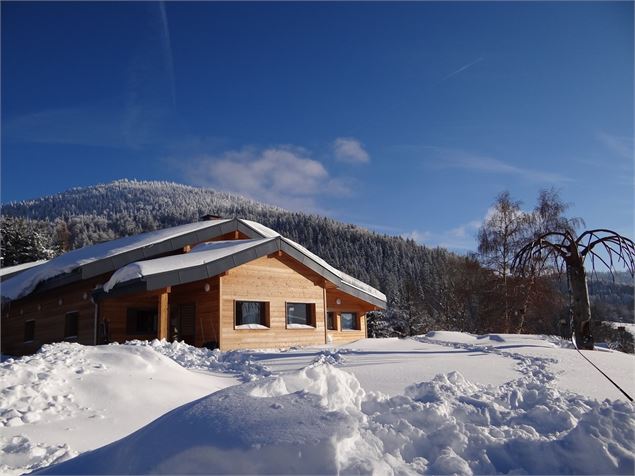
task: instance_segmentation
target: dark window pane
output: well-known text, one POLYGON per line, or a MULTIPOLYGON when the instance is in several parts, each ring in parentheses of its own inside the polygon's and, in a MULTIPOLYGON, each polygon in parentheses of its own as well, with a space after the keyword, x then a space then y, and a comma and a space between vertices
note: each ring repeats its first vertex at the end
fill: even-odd
POLYGON ((79 312, 71 312, 66 314, 65 319, 65 335, 64 333, 65 338, 72 337, 78 337, 78 322, 79 312))
POLYGON ((287 303, 287 324, 294 324, 307 325, 314 326, 313 322, 311 309, 313 305, 302 303, 287 303))
POLYGON ((355 313, 345 312, 341 314, 341 328, 344 330, 353 330, 357 329, 357 314, 355 313))
POLYGON ((157 328, 157 309, 131 309, 130 307, 127 311, 127 333, 134 335, 147 335, 156 334, 157 328))
POLYGON ((263 302, 236 301, 236 325, 255 324, 266 326, 265 303, 263 302))
POLYGON ((336 330, 335 321, 335 313, 333 312, 328 312, 327 315, 327 329, 330 330, 336 330))
POLYGON ((27 342, 33 341, 35 337, 35 321, 31 320, 32 321, 27 321, 25 322, 24 335, 24 341, 27 342))

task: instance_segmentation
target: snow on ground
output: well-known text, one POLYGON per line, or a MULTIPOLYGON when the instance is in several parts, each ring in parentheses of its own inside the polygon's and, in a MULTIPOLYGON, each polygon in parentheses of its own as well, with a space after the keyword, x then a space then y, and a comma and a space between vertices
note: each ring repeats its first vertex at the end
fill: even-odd
POLYGON ((614 328, 617 329, 620 327, 624 327, 626 332, 628 332, 635 337, 635 323, 616 322, 612 321, 603 321, 604 323, 609 325, 614 328))
MULTIPOLYGON (((133 341, 127 345, 84 347, 73 344, 56 344, 31 357, 2 364, 2 379, 16 375, 0 396, 0 416, 18 425, 1 427, 0 472, 14 474, 47 466, 83 452, 80 456, 44 470, 46 474, 121 473, 352 473, 447 474, 539 473, 634 474, 635 408, 565 342, 543 336, 490 335, 480 336, 450 332, 437 332, 411 339, 367 339, 342 347, 325 346, 281 350, 218 352, 177 343, 133 341), (31 413, 39 414, 41 419, 29 422, 31 413)), ((629 391, 635 393, 633 356, 610 351, 584 353, 629 391)))
MULTIPOLYGON (((559 388, 600 400, 608 399, 624 399, 622 393, 611 384, 586 362, 568 341, 553 337, 533 335, 501 334, 492 334, 477 336, 464 333, 446 331, 429 333, 426 337, 417 337, 421 341, 438 343, 446 346, 475 351, 480 350, 489 354, 497 354, 511 359, 528 358, 537 361, 541 359, 550 359, 549 369, 556 376, 559 388)), ((635 359, 633 355, 600 348, 595 351, 580 351, 612 379, 620 384, 628 394, 635 397, 635 359)))
POLYGON ((0 380, 2 384, 0 395, 0 474, 18 474, 103 445, 125 436, 142 427, 169 410, 238 382, 233 376, 190 371, 148 347, 120 345, 91 347, 70 343, 44 345, 39 353, 16 360, 10 359, 0 364, 0 380))

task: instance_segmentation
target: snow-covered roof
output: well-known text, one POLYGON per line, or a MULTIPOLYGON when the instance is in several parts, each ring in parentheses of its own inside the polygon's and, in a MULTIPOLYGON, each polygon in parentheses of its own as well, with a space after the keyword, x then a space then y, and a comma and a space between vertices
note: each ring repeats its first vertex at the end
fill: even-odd
POLYGON ((47 262, 49 260, 38 260, 32 262, 24 263, 17 265, 4 267, 0 268, 0 279, 7 279, 11 276, 18 273, 30 268, 40 265, 47 262))
POLYGON ((71 251, 38 266, 30 268, 3 282, 0 290, 0 294, 3 298, 13 300, 21 298, 33 292, 40 283, 81 269, 81 273, 76 279, 84 279, 118 269, 132 261, 154 256, 177 249, 191 243, 191 239, 199 234, 200 238, 195 241, 204 241, 211 238, 208 233, 200 233, 207 229, 217 227, 232 220, 214 220, 187 224, 121 238, 71 251))
POLYGON ((303 254, 307 256, 340 278, 346 284, 386 302, 386 295, 369 285, 335 268, 324 260, 301 245, 283 236, 271 229, 259 223, 247 220, 240 220, 245 224, 266 237, 280 237, 284 241, 300 251, 303 254))
POLYGON ((182 271, 186 269, 213 263, 242 251, 250 249, 267 242, 271 242, 273 238, 256 239, 221 241, 204 243, 196 246, 188 253, 184 254, 136 262, 129 264, 115 272, 107 283, 103 287, 104 292, 108 292, 117 285, 141 278, 151 278, 152 276, 173 271, 182 271))
POLYGON ((144 289, 152 289, 195 281, 216 275, 229 269, 275 251, 283 251, 336 285, 338 289, 380 306, 385 306, 386 296, 376 289, 337 269, 301 245, 256 222, 242 219, 228 219, 198 222, 122 238, 75 250, 21 272, 3 281, 0 292, 3 299, 15 300, 30 294, 39 285, 49 284, 53 287, 115 271, 103 288, 103 292, 109 292, 116 287, 120 288, 133 282, 144 281, 144 289), (251 239, 214 242, 205 242, 229 232, 239 230, 251 239), (189 253, 162 257, 158 256, 195 243, 203 243, 197 246, 189 253))

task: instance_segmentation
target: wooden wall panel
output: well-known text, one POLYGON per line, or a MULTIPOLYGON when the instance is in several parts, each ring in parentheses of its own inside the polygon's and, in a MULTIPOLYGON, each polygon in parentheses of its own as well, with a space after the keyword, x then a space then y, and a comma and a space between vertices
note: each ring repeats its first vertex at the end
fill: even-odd
POLYGON ((158 294, 152 294, 148 295, 138 294, 108 299, 104 299, 99 302, 99 316, 101 320, 107 321, 109 332, 109 341, 122 343, 128 340, 140 339, 141 340, 148 340, 157 338, 157 334, 148 334, 130 335, 127 331, 127 316, 128 308, 149 309, 158 309, 158 294))
POLYGON ((327 330, 327 342, 335 344, 340 344, 349 343, 367 337, 366 313, 376 308, 373 305, 355 297, 336 289, 326 289, 327 308, 327 312, 334 312, 337 330, 327 330), (360 327, 358 330, 342 330, 341 325, 340 316, 342 312, 353 312, 357 313, 360 327), (341 304, 336 304, 339 298, 341 304))
POLYGON ((79 313, 77 338, 66 340, 83 344, 94 344, 94 305, 91 301, 91 292, 97 284, 105 281, 108 276, 101 276, 78 283, 74 283, 60 288, 13 301, 3 306, 1 322, 1 352, 10 355, 23 355, 33 353, 39 349, 43 344, 61 341, 65 341, 65 314, 75 311, 79 313), (24 333, 25 321, 36 320, 34 340, 28 343, 24 343, 24 333))
POLYGON ((273 348, 325 344, 323 279, 284 255, 279 256, 263 257, 233 269, 221 278, 221 334, 220 341, 221 349, 254 348, 273 348), (270 327, 266 329, 235 329, 235 300, 260 301, 268 302, 270 327), (286 306, 287 302, 315 304, 316 327, 309 329, 286 329, 286 306))

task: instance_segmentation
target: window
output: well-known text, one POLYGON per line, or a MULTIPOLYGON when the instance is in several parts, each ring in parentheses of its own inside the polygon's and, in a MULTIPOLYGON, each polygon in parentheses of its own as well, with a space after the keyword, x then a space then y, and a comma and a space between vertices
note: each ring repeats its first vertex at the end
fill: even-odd
POLYGON ((327 329, 330 330, 336 330, 335 319, 335 313, 333 312, 327 312, 327 329))
POLYGON ((69 338, 78 337, 78 323, 79 313, 75 311, 76 312, 72 312, 66 313, 65 318, 65 325, 64 338, 69 338))
POLYGON ((235 318, 235 322, 236 328, 253 329, 268 327, 267 316, 267 302, 243 301, 236 301, 235 318))
POLYGON ((24 342, 30 342, 34 340, 35 336, 35 320, 25 321, 24 334, 24 342))
POLYGON ((299 303, 286 303, 287 327, 290 328, 294 328, 315 327, 314 312, 313 313, 314 306, 313 304, 299 303))
POLYGON ((357 313, 349 312, 342 312, 340 316, 341 324, 341 330, 358 330, 357 313))
POLYGON ((153 308, 149 309, 140 309, 128 308, 127 313, 127 333, 134 335, 147 335, 156 334, 157 330, 157 310, 153 308))

